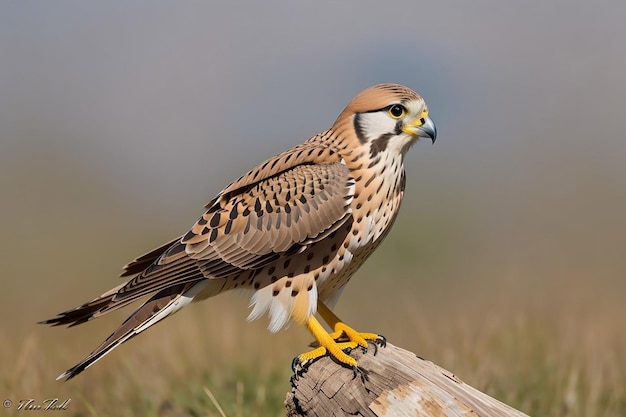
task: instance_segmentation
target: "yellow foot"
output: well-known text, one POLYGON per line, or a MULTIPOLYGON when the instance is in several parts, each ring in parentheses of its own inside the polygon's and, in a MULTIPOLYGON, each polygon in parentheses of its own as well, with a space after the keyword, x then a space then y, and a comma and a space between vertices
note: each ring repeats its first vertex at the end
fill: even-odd
POLYGON ((373 333, 364 333, 358 332, 344 323, 342 322, 337 322, 334 327, 334 332, 329 336, 338 342, 342 342, 345 336, 348 340, 355 343, 363 348, 367 349, 368 345, 368 341, 374 342, 376 344, 381 344, 382 347, 387 343, 383 336, 373 333))
POLYGON ((318 302, 318 311, 322 317, 335 331, 329 335, 336 341, 340 342, 344 341, 344 334, 350 342, 355 342, 364 349, 367 349, 368 345, 368 341, 374 342, 374 345, 384 347, 386 344, 386 340, 384 336, 373 333, 362 333, 358 332, 341 321, 326 305, 321 302, 318 302))
POLYGON ((303 353, 295 358, 292 364, 292 369, 296 372, 298 368, 306 367, 316 360, 328 354, 339 363, 356 371, 357 367, 357 363, 355 359, 349 355, 352 349, 359 347, 366 351, 368 345, 368 341, 373 341, 376 348, 379 345, 384 346, 386 342, 384 337, 373 333, 360 333, 341 322, 334 323, 334 332, 330 334, 325 330, 315 317, 310 317, 307 321, 306 325, 319 343, 319 347, 311 351, 303 353), (344 340, 344 335, 349 340, 344 340))
POLYGON ((344 342, 338 343, 331 339, 333 341, 326 346, 321 346, 308 352, 303 353, 295 358, 292 364, 293 371, 296 372, 299 367, 306 367, 316 360, 328 354, 342 364, 353 369, 356 369, 357 364, 356 360, 349 355, 350 351, 358 346, 358 344, 354 342, 344 342))
POLYGON ((349 367, 356 368, 356 360, 343 351, 346 349, 355 349, 359 344, 351 341, 347 342, 336 342, 317 320, 313 315, 306 322, 307 327, 319 343, 319 347, 309 352, 304 353, 298 356, 294 362, 294 366, 297 363, 304 365, 325 355, 328 354, 334 358, 339 362, 349 367))

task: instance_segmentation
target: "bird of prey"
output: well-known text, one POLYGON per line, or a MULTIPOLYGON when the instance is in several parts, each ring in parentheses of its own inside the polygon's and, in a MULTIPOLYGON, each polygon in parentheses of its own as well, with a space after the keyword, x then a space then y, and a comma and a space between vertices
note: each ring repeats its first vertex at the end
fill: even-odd
POLYGON ((296 363, 305 364, 327 354, 346 367, 356 369, 356 360, 349 355, 349 348, 367 347, 368 341, 381 343, 385 340, 375 333, 360 333, 345 324, 331 311, 348 281, 388 234, 397 214, 405 189, 404 155, 419 138, 436 139, 436 129, 424 100, 413 90, 398 84, 379 84, 360 92, 339 115, 331 128, 264 162, 227 186, 205 206, 206 211, 185 234, 132 261, 123 268, 122 276, 129 280, 92 300, 41 323, 75 326, 124 306, 146 296, 151 296, 99 346, 79 363, 56 378, 73 378, 112 350, 193 301, 203 300, 233 289, 252 290, 250 320, 269 314, 269 331, 275 332, 291 323, 306 325, 320 346, 296 358, 296 363), (330 333, 317 320, 316 313, 329 325, 330 333))

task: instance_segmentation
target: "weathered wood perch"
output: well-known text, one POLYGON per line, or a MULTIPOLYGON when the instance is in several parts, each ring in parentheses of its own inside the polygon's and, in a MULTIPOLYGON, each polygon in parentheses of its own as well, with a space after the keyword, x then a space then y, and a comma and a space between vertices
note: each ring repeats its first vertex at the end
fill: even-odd
POLYGON ((359 349, 352 352, 363 372, 363 376, 354 377, 353 371, 339 365, 327 356, 311 364, 308 369, 299 375, 294 375, 291 380, 293 389, 287 396, 285 403, 288 417, 301 416, 313 417, 340 416, 383 417, 397 416, 430 417, 476 416, 485 417, 529 417, 522 413, 464 383, 450 372, 403 349, 387 344, 386 348, 379 348, 375 356, 373 347, 365 354, 359 349))

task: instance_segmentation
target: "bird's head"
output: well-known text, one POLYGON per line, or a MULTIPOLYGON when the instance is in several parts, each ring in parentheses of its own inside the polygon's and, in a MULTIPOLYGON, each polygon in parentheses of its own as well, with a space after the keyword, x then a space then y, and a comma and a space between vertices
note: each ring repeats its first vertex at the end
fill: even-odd
POLYGON ((351 101, 335 122, 334 129, 341 131, 352 129, 361 144, 368 145, 372 154, 376 154, 382 151, 394 151, 403 155, 418 138, 428 138, 435 142, 437 133, 435 125, 430 118, 428 109, 422 97, 409 88, 396 84, 380 84, 362 91, 351 101))

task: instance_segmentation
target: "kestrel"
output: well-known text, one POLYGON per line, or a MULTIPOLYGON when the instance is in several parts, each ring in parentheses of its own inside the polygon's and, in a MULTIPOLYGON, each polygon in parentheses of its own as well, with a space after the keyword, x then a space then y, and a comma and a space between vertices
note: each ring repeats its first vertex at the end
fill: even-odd
POLYGON ((291 322, 305 325, 319 343, 319 347, 296 358, 301 365, 327 354, 343 365, 356 369, 356 360, 349 355, 347 348, 367 347, 368 341, 381 342, 381 338, 375 333, 360 333, 343 323, 331 310, 351 277, 387 235, 396 217, 405 189, 404 155, 419 138, 436 139, 436 129, 424 100, 409 88, 395 84, 380 84, 360 92, 340 114, 331 128, 262 163, 226 187, 205 206, 206 210, 187 233, 132 261, 124 267, 121 275, 129 280, 81 306, 61 313, 41 323, 74 326, 129 304, 145 296, 151 296, 99 346, 83 360, 56 378, 73 378, 115 348, 191 302, 206 299, 232 289, 248 289, 252 291, 249 321, 269 313, 269 331, 276 332, 291 322), (317 312, 333 332, 328 333, 316 318, 317 312))

